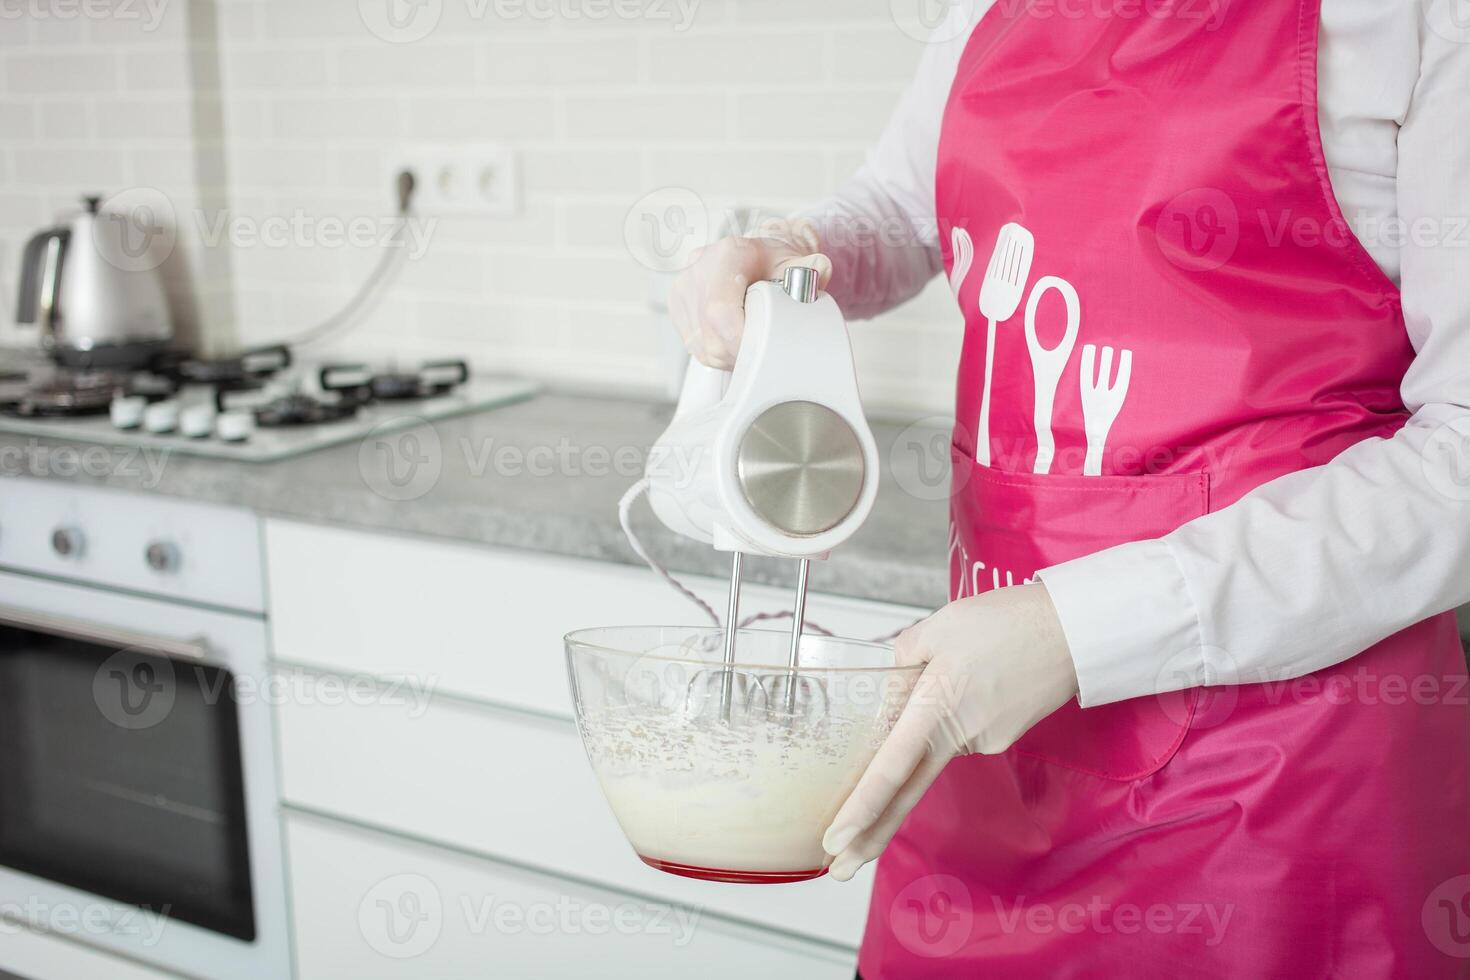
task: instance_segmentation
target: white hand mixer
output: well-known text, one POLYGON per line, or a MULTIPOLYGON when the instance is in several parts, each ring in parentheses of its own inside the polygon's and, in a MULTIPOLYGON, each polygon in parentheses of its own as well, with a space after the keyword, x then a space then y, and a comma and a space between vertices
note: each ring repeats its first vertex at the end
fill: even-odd
POLYGON ((761 689, 760 695, 773 702, 781 692, 789 717, 804 696, 797 678, 810 560, 822 559, 856 532, 871 511, 877 493, 879 472, 875 440, 863 414, 846 323, 834 299, 818 290, 816 269, 797 267, 786 270, 782 280, 757 282, 747 291, 745 331, 733 372, 724 372, 691 362, 672 422, 651 451, 646 471, 650 504, 661 521, 672 531, 733 554, 721 671, 717 672, 720 711, 727 721, 736 698, 734 669, 743 554, 797 559, 799 563, 788 668, 781 691, 761 689))

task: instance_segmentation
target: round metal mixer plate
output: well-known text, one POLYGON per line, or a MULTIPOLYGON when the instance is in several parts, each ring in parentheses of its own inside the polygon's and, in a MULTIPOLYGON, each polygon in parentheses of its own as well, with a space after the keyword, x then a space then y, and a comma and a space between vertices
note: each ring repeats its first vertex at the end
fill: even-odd
POLYGON ((837 526, 854 510, 862 494, 867 464, 856 432, 838 413, 818 403, 791 400, 766 410, 748 427, 737 452, 737 475, 746 500, 758 516, 785 534, 804 536, 818 535, 837 526))

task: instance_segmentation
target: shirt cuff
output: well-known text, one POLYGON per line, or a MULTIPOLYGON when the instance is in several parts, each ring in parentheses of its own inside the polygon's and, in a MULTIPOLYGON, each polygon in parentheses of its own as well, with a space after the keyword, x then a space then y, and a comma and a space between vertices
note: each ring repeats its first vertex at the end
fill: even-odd
POLYGON ((1079 702, 1084 708, 1206 684, 1207 674, 1199 616, 1180 565, 1164 540, 1145 540, 1112 548, 1037 572, 1052 599, 1072 655, 1079 684, 1079 702))

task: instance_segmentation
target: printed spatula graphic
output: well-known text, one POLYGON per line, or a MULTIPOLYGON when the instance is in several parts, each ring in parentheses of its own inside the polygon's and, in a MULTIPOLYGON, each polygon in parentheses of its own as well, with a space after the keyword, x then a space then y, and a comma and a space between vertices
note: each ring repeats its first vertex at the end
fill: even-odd
POLYGON ((991 466, 990 428, 989 424, 992 380, 998 324, 1007 321, 1016 314, 1024 297, 1035 251, 1034 237, 1030 231, 1016 223, 1008 223, 1001 229, 984 278, 979 299, 980 314, 988 320, 984 376, 979 417, 975 437, 977 462, 986 467, 991 466))

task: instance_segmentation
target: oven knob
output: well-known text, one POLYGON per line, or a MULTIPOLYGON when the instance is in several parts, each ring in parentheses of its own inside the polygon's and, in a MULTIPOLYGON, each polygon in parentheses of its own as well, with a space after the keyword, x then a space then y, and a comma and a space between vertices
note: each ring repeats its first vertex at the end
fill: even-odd
POLYGON ((180 555, 177 546, 172 543, 164 541, 155 541, 148 545, 145 552, 146 563, 152 570, 163 573, 169 573, 177 570, 180 563, 180 555))
POLYGON ((52 549, 59 556, 66 558, 75 558, 80 557, 84 549, 85 539, 79 528, 66 526, 56 528, 53 532, 51 538, 52 549))

